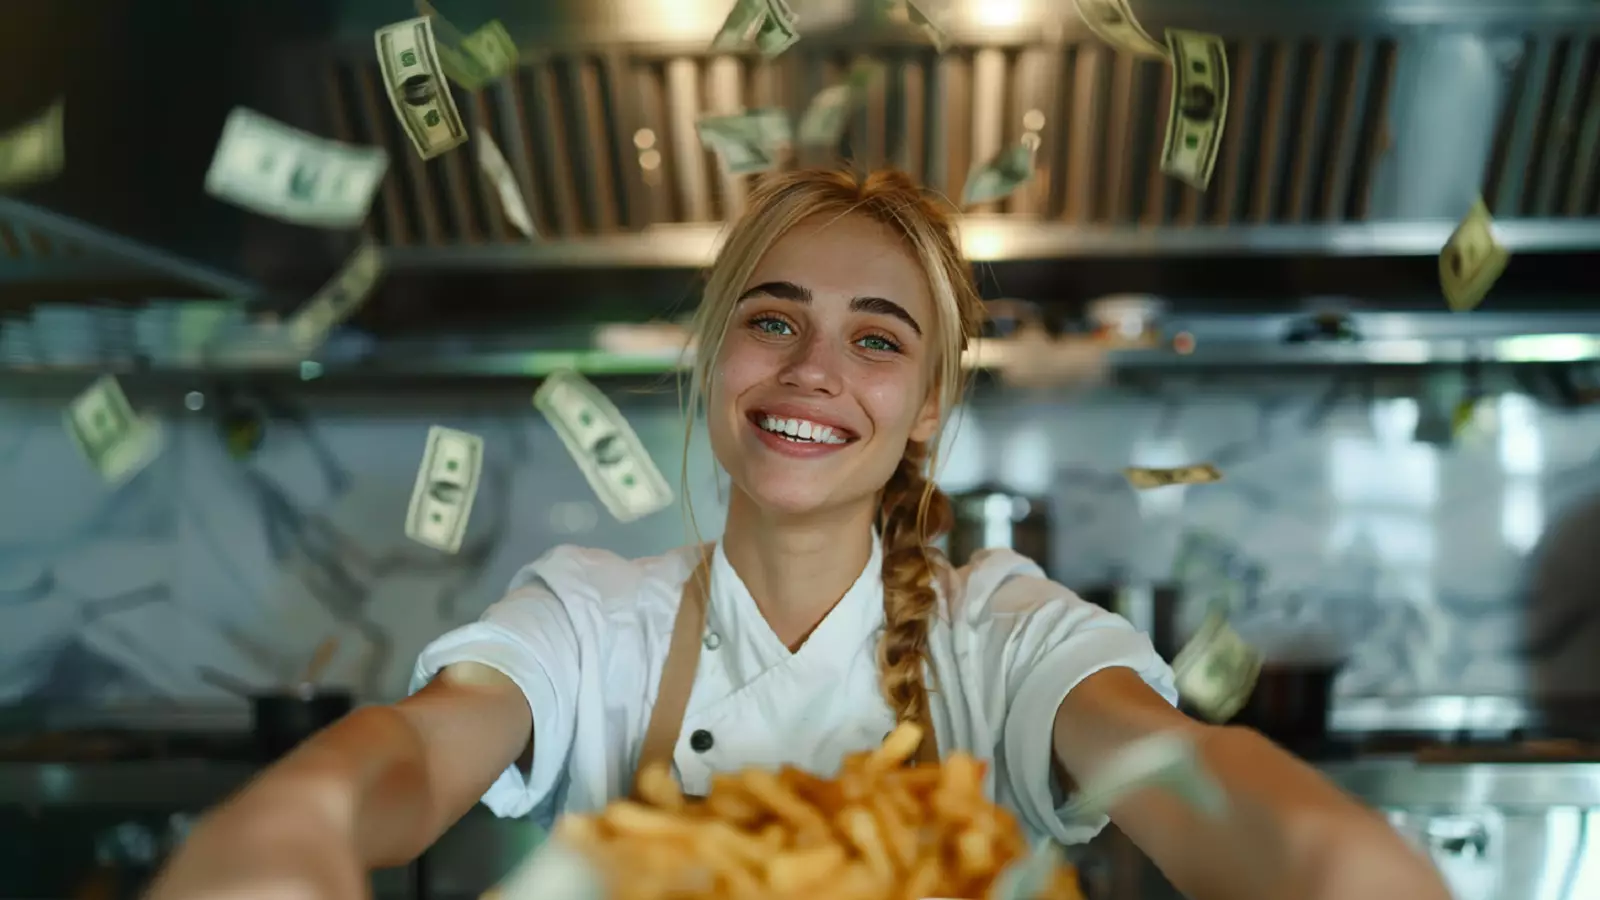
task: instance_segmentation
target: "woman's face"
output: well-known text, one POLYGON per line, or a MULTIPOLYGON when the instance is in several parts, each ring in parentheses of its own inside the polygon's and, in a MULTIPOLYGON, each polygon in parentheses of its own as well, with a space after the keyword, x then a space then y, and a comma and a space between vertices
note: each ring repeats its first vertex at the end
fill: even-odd
POLYGON ((709 390, 708 422, 713 449, 735 486, 766 510, 792 515, 818 511, 873 498, 893 474, 909 440, 928 441, 938 430, 938 405, 931 384, 937 341, 934 303, 922 269, 903 240, 885 226, 863 216, 824 216, 803 220, 776 243, 757 266, 736 303, 709 390))

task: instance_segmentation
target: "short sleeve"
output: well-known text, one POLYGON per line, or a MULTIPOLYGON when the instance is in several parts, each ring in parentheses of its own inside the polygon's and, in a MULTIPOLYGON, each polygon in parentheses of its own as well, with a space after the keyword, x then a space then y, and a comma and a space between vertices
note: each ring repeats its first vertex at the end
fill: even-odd
POLYGON ((1077 820, 1066 816, 1064 792, 1055 775, 1053 740, 1054 719, 1062 701, 1084 678, 1109 667, 1125 667, 1131 669, 1171 704, 1178 700, 1170 667, 1157 655, 1147 636, 1135 630, 1127 620, 1082 599, 1065 587, 1043 578, 1019 577, 1006 582, 993 600, 993 613, 1007 624, 998 663, 1007 701, 1001 746, 1012 795, 1018 800, 1019 812, 1035 832, 1049 834, 1064 844, 1090 841, 1110 820, 1104 815, 1077 820))
POLYGON ((519 686, 528 702, 534 725, 535 747, 531 769, 526 778, 514 764, 500 774, 481 801, 500 817, 521 817, 531 812, 551 795, 567 768, 575 733, 579 667, 579 641, 570 613, 529 567, 517 574, 506 597, 490 606, 479 621, 454 629, 430 643, 419 656, 410 686, 414 694, 447 666, 461 662, 476 662, 499 670, 519 686))

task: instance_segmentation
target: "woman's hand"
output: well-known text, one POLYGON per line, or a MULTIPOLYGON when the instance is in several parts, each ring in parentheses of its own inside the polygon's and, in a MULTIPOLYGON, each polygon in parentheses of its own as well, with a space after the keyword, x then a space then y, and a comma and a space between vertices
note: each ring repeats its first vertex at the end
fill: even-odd
POLYGON ((202 819, 147 893, 147 900, 339 900, 370 897, 369 881, 357 851, 347 834, 326 813, 324 805, 297 791, 277 790, 263 793, 247 791, 202 819))

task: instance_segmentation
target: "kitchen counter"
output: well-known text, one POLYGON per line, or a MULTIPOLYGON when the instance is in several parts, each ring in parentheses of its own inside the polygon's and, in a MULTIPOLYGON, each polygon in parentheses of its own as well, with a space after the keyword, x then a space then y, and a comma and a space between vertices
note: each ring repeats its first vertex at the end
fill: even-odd
MULTIPOLYGON (((1407 753, 1319 763, 1319 768, 1343 788, 1387 814, 1396 827, 1427 849, 1463 898, 1508 898, 1539 884, 1562 885, 1568 867, 1584 885, 1582 860, 1595 848, 1581 823, 1600 825, 1600 762, 1438 762, 1407 753)), ((57 821, 54 832, 75 843, 73 859, 93 858, 98 846, 133 822, 160 833, 171 812, 200 813, 241 787, 260 769, 251 763, 196 760, 109 762, 0 762, 0 825, 7 815, 22 839, 51 854, 35 823, 57 821)), ((374 874, 373 887, 379 898, 417 897, 419 876, 425 897, 472 897, 497 881, 542 838, 542 830, 525 821, 499 819, 478 805, 428 852, 423 875, 398 869, 374 874)), ((1546 893, 1553 899, 1577 900, 1576 885, 1546 893)), ((1158 896, 1143 889, 1164 883, 1152 869, 1137 896, 1158 896)), ((0 833, 0 846, 16 838, 0 833)))
POLYGON ((213 805, 237 790, 256 774, 260 767, 249 763, 196 760, 77 762, 0 762, 0 805, 36 809, 51 806, 153 808, 200 810, 213 805))
POLYGON ((1438 806, 1447 800, 1463 806, 1540 809, 1557 806, 1600 808, 1600 762, 1474 762, 1466 763, 1420 762, 1409 756, 1398 756, 1323 763, 1318 767, 1343 788, 1371 804, 1395 807, 1438 806))
MULTIPOLYGON (((0 852, 0 896, 18 896, 18 889, 61 897, 68 882, 29 882, 20 886, 9 879, 28 876, 13 867, 22 859, 43 859, 64 878, 77 879, 109 850, 122 866, 126 857, 160 856, 182 836, 174 833, 175 813, 187 814, 188 821, 244 786, 261 768, 243 761, 168 760, 160 761, 54 762, 0 762, 0 847, 17 858, 8 872, 6 852, 0 852)), ((419 866, 379 871, 372 878, 373 895, 381 900, 424 897, 429 898, 475 897, 499 880, 543 838, 543 830, 527 821, 499 819, 479 804, 435 843, 419 866)), ((132 865, 135 880, 148 876, 147 865, 132 865)))

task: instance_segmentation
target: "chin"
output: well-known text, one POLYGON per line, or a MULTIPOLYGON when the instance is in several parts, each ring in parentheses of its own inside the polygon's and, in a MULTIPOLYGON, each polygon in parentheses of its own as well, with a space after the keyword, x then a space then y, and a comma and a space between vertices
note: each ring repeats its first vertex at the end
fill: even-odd
POLYGON ((778 516, 798 518, 808 516, 839 505, 833 494, 833 485, 820 483, 816 478, 795 478, 792 473, 786 473, 788 477, 780 476, 764 478, 758 477, 750 479, 751 485, 735 485, 762 512, 778 516))

